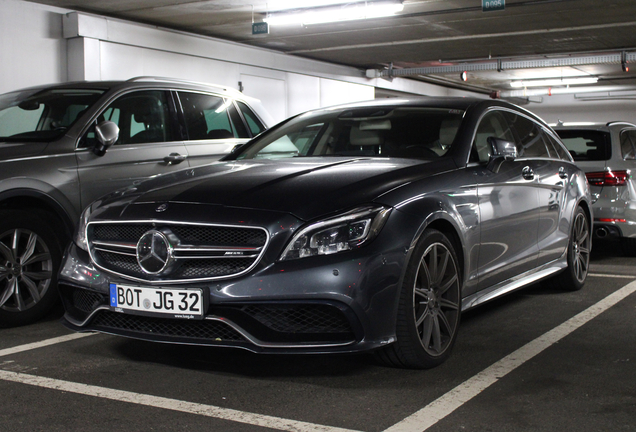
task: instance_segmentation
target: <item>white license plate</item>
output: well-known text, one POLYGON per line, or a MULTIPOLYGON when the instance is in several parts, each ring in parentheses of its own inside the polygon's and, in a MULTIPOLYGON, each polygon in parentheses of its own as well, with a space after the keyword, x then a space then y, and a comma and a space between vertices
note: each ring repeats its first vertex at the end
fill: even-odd
POLYGON ((201 289, 178 289, 139 287, 114 284, 110 284, 110 306, 119 312, 134 311, 149 315, 158 315, 156 314, 168 315, 174 318, 193 319, 203 319, 203 294, 201 289))

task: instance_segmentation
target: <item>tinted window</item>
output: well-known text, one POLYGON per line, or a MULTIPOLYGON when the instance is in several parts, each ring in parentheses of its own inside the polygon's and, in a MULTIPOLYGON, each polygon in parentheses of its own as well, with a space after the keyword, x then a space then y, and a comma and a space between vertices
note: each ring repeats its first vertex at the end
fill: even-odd
POLYGON ((242 102, 237 101, 238 106, 242 113, 253 136, 257 135, 264 131, 266 128, 258 118, 246 104, 242 102))
POLYGON ((155 91, 141 91, 126 94, 115 100, 103 113, 98 119, 98 121, 108 120, 116 123, 120 129, 120 135, 116 145, 151 143, 172 141, 170 112, 167 101, 167 94, 163 91, 153 90, 155 91))
POLYGON ((563 160, 570 161, 571 161, 571 157, 570 155, 561 143, 549 134, 546 133, 545 136, 547 139, 552 145, 552 147, 555 151, 558 157, 559 158, 563 160))
POLYGON ((234 138, 238 136, 230 118, 228 111, 228 107, 232 106, 232 100, 223 98, 219 96, 186 92, 179 92, 178 94, 183 110, 189 139, 193 140, 234 138))
POLYGON ((235 127, 237 134, 239 138, 250 138, 252 135, 248 131, 239 113, 234 104, 231 104, 228 108, 228 112, 233 125, 235 127))
POLYGON ((94 104, 103 94, 105 90, 79 89, 47 89, 45 90, 13 92, 0 96, 0 139, 14 141, 47 140, 55 139, 64 134, 85 110, 94 104))
POLYGON ((298 156, 342 156, 393 157, 427 159, 437 159, 447 154, 451 147, 463 114, 462 110, 403 108, 394 109, 374 109, 371 114, 354 110, 323 112, 319 114, 299 116, 274 131, 267 133, 238 155, 238 159, 295 157, 298 156))
POLYGON ((636 159, 636 129, 630 129, 621 131, 620 136, 620 140, 622 155, 623 159, 628 160, 632 160, 636 159))
POLYGON ((611 157, 610 142, 610 136, 608 132, 592 130, 567 130, 565 129, 556 131, 575 161, 594 161, 607 160, 611 157))
POLYGON ((504 116, 505 112, 496 110, 488 112, 481 120, 477 128, 471 153, 471 162, 488 162, 492 152, 491 147, 487 140, 490 137, 499 138, 507 141, 514 142, 514 137, 511 132, 506 119, 504 116))
POLYGON ((511 113, 506 113, 510 126, 516 136, 515 141, 517 145, 518 157, 548 157, 550 156, 544 140, 545 134, 541 126, 528 118, 511 113))

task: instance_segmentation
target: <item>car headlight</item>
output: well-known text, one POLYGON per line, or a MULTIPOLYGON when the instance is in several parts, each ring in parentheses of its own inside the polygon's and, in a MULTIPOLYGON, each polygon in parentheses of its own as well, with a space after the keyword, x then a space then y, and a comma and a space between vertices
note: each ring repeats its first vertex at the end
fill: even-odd
POLYGON ((295 234, 282 254, 280 259, 281 261, 301 258, 318 255, 328 255, 354 249, 370 241, 377 236, 387 219, 391 209, 383 206, 357 208, 341 215, 310 224, 295 234))
POLYGON ((88 241, 86 235, 86 228, 91 214, 93 210, 94 204, 91 204, 82 212, 78 226, 75 233, 74 240, 75 244, 83 250, 88 251, 88 241))

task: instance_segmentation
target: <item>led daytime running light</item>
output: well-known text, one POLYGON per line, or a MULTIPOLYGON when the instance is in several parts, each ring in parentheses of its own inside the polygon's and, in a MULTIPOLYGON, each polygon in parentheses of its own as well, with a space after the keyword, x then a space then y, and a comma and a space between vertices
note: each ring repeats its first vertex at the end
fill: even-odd
POLYGON ((327 255, 351 250, 373 239, 379 232, 386 221, 391 209, 383 207, 370 207, 366 208, 359 208, 337 217, 317 222, 307 226, 294 235, 280 257, 281 261, 320 255, 327 255))

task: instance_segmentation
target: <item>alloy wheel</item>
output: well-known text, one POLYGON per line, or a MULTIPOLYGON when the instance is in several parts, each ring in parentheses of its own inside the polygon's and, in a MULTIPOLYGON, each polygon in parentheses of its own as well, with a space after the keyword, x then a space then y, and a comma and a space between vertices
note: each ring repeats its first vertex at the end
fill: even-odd
POLYGON ((450 346, 457 328, 458 321, 457 316, 460 310, 459 300, 460 294, 458 269, 453 255, 443 243, 433 243, 427 248, 420 261, 415 279, 413 298, 415 325, 421 343, 425 351, 432 356, 438 356, 444 353, 450 346))
POLYGON ((578 213, 574 221, 573 240, 572 238, 573 268, 574 274, 579 282, 583 282, 586 278, 588 270, 590 255, 590 234, 587 219, 583 213, 578 213))
POLYGON ((53 262, 49 248, 42 238, 32 231, 18 228, 10 230, 0 234, 0 309, 12 312, 22 312, 36 305, 42 298, 50 286, 53 275, 53 262))

